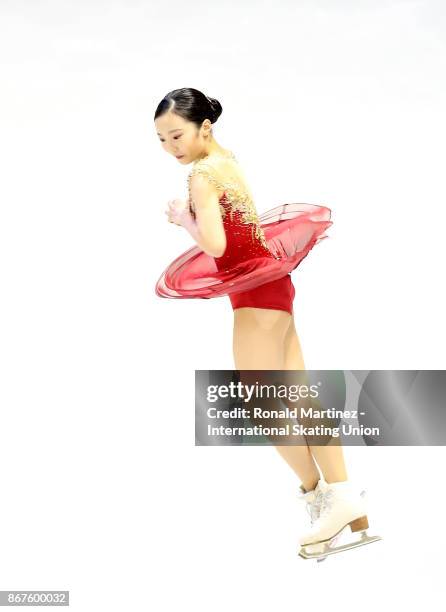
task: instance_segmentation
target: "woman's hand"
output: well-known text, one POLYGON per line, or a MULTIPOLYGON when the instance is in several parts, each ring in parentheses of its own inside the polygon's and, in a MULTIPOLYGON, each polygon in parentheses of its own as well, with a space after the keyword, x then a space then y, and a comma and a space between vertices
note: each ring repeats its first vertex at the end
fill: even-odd
POLYGON ((168 202, 168 210, 165 211, 165 213, 168 217, 168 221, 175 224, 182 226, 185 219, 190 216, 190 212, 188 204, 186 201, 179 199, 175 199, 168 202))

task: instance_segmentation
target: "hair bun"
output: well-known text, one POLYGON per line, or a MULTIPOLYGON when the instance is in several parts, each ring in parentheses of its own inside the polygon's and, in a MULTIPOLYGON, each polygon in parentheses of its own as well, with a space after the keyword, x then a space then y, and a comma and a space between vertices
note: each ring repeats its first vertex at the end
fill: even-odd
POLYGON ((209 98, 207 95, 206 98, 208 101, 211 107, 212 111, 212 123, 214 123, 222 113, 222 108, 218 100, 213 98, 209 98))

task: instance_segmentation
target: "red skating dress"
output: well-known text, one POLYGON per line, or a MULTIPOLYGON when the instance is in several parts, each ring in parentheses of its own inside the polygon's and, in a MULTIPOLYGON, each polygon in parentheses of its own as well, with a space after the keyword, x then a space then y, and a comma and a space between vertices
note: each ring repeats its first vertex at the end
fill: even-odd
POLYGON ((284 310, 292 314, 295 291, 290 275, 317 242, 328 237, 323 232, 332 225, 330 209, 324 206, 305 204, 282 204, 258 216, 252 197, 233 152, 227 154, 213 153, 195 162, 188 177, 189 197, 189 206, 194 219, 195 213, 190 188, 190 180, 193 175, 199 174, 205 177, 216 187, 219 194, 219 204, 227 242, 225 253, 220 257, 209 256, 196 245, 185 252, 169 264, 156 283, 155 291, 158 296, 168 298, 211 298, 229 296, 233 309, 249 307, 284 310))

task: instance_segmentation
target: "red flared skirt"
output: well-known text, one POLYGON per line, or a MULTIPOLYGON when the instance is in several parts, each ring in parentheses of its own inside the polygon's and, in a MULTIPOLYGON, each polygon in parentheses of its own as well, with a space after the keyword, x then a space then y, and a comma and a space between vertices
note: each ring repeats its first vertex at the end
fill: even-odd
POLYGON ((234 309, 246 306, 282 309, 292 313, 292 303, 295 293, 290 274, 306 256, 315 244, 328 237, 324 232, 332 225, 330 208, 320 205, 291 203, 281 205, 267 211, 258 217, 264 233, 270 256, 254 256, 235 263, 228 268, 219 270, 214 257, 207 255, 197 246, 193 246, 169 264, 156 283, 155 292, 159 297, 181 299, 190 299, 199 298, 206 299, 229 296, 234 309))

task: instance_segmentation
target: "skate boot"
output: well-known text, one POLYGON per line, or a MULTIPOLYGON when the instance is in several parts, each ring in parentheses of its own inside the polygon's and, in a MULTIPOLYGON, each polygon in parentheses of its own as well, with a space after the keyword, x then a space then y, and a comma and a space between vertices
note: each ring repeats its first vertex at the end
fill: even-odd
POLYGON ((318 518, 320 513, 320 509, 322 502, 322 494, 323 492, 321 478, 314 489, 307 491, 301 484, 298 493, 298 501, 303 504, 305 503, 306 510, 310 517, 311 524, 313 525, 318 518))
POLYGON ((349 481, 342 481, 334 483, 326 483, 322 480, 318 484, 322 492, 322 500, 319 515, 310 529, 302 535, 299 541, 301 548, 298 555, 306 559, 314 558, 319 561, 324 560, 329 555, 380 540, 380 536, 368 536, 366 530, 369 526, 364 499, 365 491, 359 493, 349 481), (334 545, 348 526, 353 533, 360 532, 360 539, 354 541, 341 546, 335 547, 334 545))

